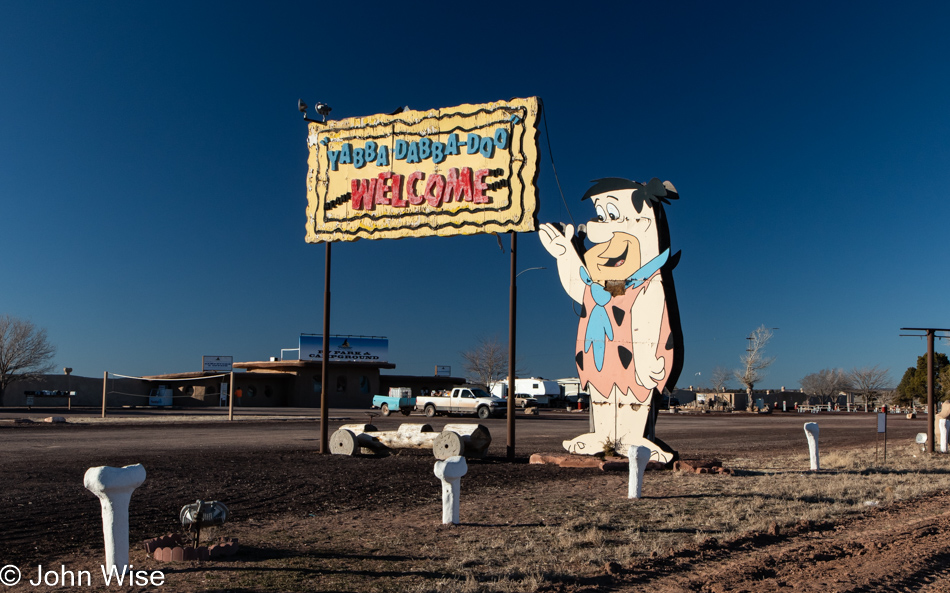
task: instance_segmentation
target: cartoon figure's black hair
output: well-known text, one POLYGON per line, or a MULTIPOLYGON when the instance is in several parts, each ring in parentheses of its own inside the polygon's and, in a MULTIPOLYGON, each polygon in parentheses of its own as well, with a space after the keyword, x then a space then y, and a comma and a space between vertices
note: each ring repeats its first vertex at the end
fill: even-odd
POLYGON ((597 195, 613 191, 630 189, 634 190, 632 197, 633 204, 637 212, 641 212, 645 202, 649 202, 651 206, 661 203, 670 204, 670 200, 679 199, 678 193, 668 189, 658 178, 654 178, 645 184, 623 178, 610 177, 593 180, 594 185, 586 191, 582 197, 582 201, 597 195))

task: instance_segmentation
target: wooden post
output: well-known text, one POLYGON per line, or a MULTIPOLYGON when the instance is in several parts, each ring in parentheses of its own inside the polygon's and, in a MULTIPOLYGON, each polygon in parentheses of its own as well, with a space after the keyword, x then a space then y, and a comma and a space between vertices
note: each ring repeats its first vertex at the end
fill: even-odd
POLYGON ((515 457, 515 415, 516 393, 516 325, 517 293, 516 283, 517 247, 517 232, 511 232, 511 243, 509 319, 508 383, 507 420, 507 459, 512 462, 515 457))
POLYGON ((234 386, 234 373, 233 371, 230 372, 229 387, 229 404, 228 417, 229 421, 233 421, 233 407, 235 387, 234 386))
POLYGON ((106 417, 106 399, 107 387, 108 371, 104 372, 103 385, 102 400, 101 417, 104 418, 106 417))
POLYGON ((936 418, 934 394, 934 341, 935 329, 927 329, 926 332, 928 348, 927 357, 927 401, 928 411, 927 434, 927 451, 932 454, 935 452, 935 444, 934 419, 936 418))
POLYGON ((328 415, 327 398, 329 378, 328 372, 329 362, 330 303, 331 243, 327 241, 325 256, 325 286, 323 320, 323 340, 321 360, 321 384, 320 407, 320 454, 330 454, 330 449, 328 427, 328 415))

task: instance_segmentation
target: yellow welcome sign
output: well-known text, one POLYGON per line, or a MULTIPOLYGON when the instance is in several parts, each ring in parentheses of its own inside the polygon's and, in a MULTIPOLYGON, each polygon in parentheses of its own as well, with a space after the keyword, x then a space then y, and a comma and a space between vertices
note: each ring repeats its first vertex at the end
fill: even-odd
POLYGON ((309 124, 308 195, 306 241, 310 243, 390 238, 463 235, 482 233, 535 231, 538 205, 536 182, 538 172, 537 121, 539 110, 537 97, 500 102, 355 118, 309 124))

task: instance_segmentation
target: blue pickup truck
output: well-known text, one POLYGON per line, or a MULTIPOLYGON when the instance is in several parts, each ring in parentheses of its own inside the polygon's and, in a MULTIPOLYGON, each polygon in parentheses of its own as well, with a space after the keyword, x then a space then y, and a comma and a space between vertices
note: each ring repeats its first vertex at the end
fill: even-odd
POLYGON ((372 407, 380 409, 383 416, 388 416, 394 411, 398 410, 404 415, 408 416, 415 407, 416 403, 416 398, 411 396, 411 388, 390 388, 389 395, 375 395, 372 402, 372 407))

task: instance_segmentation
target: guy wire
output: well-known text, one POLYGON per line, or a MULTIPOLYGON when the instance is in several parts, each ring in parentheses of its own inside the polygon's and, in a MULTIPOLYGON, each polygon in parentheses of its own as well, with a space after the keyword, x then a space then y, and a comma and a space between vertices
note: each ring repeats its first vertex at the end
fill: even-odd
POLYGON ((544 125, 546 140, 549 152, 549 156, 557 185, 564 205, 573 226, 574 220, 565 198, 558 176, 553 156, 553 152, 550 139, 550 135, 546 117, 546 111, 544 108, 543 101, 539 96, 538 100, 541 107, 541 112, 544 125))

